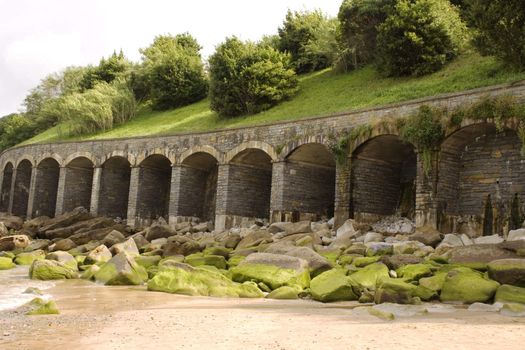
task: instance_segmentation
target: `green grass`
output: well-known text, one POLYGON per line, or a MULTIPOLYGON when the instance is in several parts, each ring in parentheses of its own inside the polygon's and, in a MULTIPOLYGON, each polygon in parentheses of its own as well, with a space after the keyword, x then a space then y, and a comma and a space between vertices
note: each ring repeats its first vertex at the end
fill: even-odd
POLYGON ((23 144, 64 140, 120 138, 135 136, 162 135, 196 131, 203 131, 254 125, 271 122, 290 120, 323 115, 398 102, 434 95, 523 80, 525 79, 525 72, 513 72, 491 57, 482 57, 475 53, 469 53, 460 57, 439 72, 422 77, 396 78, 384 78, 371 66, 345 74, 335 74, 329 69, 306 75, 300 77, 300 91, 294 98, 260 114, 230 119, 222 119, 209 109, 209 101, 205 100, 182 108, 161 112, 142 108, 134 119, 109 131, 80 137, 67 137, 67 124, 58 125, 36 136, 23 144))

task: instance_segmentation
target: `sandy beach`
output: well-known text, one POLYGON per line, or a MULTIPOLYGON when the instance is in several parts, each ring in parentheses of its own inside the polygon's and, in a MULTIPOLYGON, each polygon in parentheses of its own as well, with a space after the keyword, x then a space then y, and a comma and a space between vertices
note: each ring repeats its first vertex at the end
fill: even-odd
POLYGON ((301 300, 293 301, 200 298, 145 291, 145 287, 106 287, 80 280, 58 281, 56 286, 46 291, 57 303, 62 314, 54 316, 26 316, 10 311, 0 312, 0 349, 236 349, 479 349, 521 349, 525 340, 525 318, 512 318, 493 313, 468 311, 463 308, 447 307, 439 312, 430 312, 424 315, 407 317, 398 317, 393 321, 385 321, 369 315, 356 315, 352 309, 360 305, 354 302, 326 304, 301 300))

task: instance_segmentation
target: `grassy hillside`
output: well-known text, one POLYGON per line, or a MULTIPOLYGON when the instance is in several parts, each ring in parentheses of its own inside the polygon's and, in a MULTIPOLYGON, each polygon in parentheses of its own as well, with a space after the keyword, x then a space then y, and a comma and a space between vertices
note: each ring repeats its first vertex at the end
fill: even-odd
POLYGON ((463 55, 439 72, 424 77, 396 78, 384 78, 371 66, 347 74, 337 75, 329 69, 300 77, 300 91, 293 99, 262 113, 256 115, 231 119, 222 119, 209 109, 209 101, 205 100, 186 107, 162 112, 152 111, 144 107, 133 120, 108 131, 81 137, 68 137, 67 132, 67 124, 62 124, 48 130, 24 143, 49 142, 59 140, 92 139, 171 134, 192 131, 201 131, 252 125, 271 122, 296 119, 312 116, 324 115, 366 107, 381 105, 449 92, 453 92, 521 80, 525 79, 525 72, 516 73, 511 71, 490 57, 482 57, 474 53, 463 55))

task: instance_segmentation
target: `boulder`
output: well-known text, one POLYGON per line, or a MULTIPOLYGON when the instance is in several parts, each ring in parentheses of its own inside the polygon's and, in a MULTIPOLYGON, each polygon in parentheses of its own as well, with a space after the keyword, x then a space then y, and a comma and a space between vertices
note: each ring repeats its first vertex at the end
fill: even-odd
POLYGON ((355 283, 360 289, 375 290, 377 282, 380 279, 389 277, 389 271, 387 266, 383 264, 378 262, 378 263, 371 264, 355 272, 349 276, 355 283))
POLYGON ((230 270, 232 279, 237 282, 254 281, 264 283, 273 290, 285 285, 303 289, 308 287, 310 283, 310 275, 307 261, 299 258, 289 256, 266 253, 255 253, 250 255, 230 270))
POLYGON ((148 279, 148 275, 145 269, 134 261, 133 257, 125 252, 121 252, 113 257, 107 262, 101 266, 100 270, 95 273, 94 277, 97 282, 107 285, 141 285, 148 279))
POLYGON ((469 236, 465 234, 462 234, 459 236, 464 246, 474 245, 474 242, 469 236))
POLYGON ((191 227, 191 231, 194 232, 209 232, 213 230, 213 225, 210 224, 212 223, 204 222, 202 223, 200 223, 191 227))
POLYGON ((54 218, 49 220, 45 226, 42 226, 39 230, 40 234, 45 234, 49 231, 55 230, 56 229, 65 227, 70 226, 78 222, 87 220, 92 218, 91 214, 85 208, 81 207, 77 207, 71 211, 62 214, 54 218))
POLYGON ((419 285, 433 291, 437 292, 441 291, 447 275, 447 272, 439 272, 434 275, 435 276, 430 277, 427 277, 419 279, 419 285))
POLYGON ((421 243, 417 241, 407 241, 403 242, 399 242, 393 243, 393 254, 395 255, 408 254, 413 254, 425 246, 421 243))
POLYGON ((394 255, 390 256, 386 255, 381 257, 381 262, 387 265, 390 269, 395 270, 405 265, 414 264, 419 264, 424 260, 421 257, 409 254, 402 254, 400 255, 394 255))
POLYGON ((86 264, 97 264, 104 263, 108 261, 112 258, 112 255, 108 248, 104 245, 99 245, 99 246, 89 252, 84 262, 86 264))
POLYGON ((210 266, 214 266, 219 269, 227 269, 227 264, 226 260, 224 256, 216 255, 205 255, 202 253, 197 253, 186 256, 184 262, 194 267, 206 265, 210 266))
POLYGON ((454 234, 446 234, 440 244, 440 246, 444 245, 445 246, 460 247, 464 245, 463 242, 460 237, 454 234))
POLYGON ((390 303, 383 303, 378 305, 375 305, 371 308, 374 309, 379 310, 386 313, 390 313, 397 317, 410 317, 424 315, 428 313, 427 306, 423 305, 406 305, 390 303))
POLYGON ((182 255, 186 256, 191 254, 196 253, 202 250, 200 244, 194 240, 190 238, 182 236, 171 236, 167 241, 162 247, 164 257, 171 256, 182 255))
POLYGON ((507 241, 514 241, 521 240, 525 240, 525 229, 523 228, 515 230, 510 230, 507 236, 507 241))
POLYGON ((507 303, 502 306, 502 307, 500 311, 500 314, 511 317, 525 317, 525 305, 524 305, 517 303, 507 303))
POLYGON ((147 269, 153 266, 157 266, 162 259, 162 257, 158 255, 148 256, 144 256, 138 255, 140 256, 135 256, 135 262, 141 266, 147 269))
POLYGON ((292 287, 287 286, 283 286, 278 288, 266 295, 267 300, 268 299, 281 299, 286 300, 286 299, 290 300, 299 298, 297 289, 292 287))
POLYGON ((521 287, 525 287, 525 259, 503 259, 491 261, 488 265, 488 269, 489 277, 494 280, 502 284, 507 284, 521 287))
POLYGON ((240 249, 245 248, 258 246, 263 243, 270 243, 273 241, 273 237, 271 233, 265 230, 257 230, 249 233, 240 241, 236 247, 236 249, 240 249))
POLYGON ((498 282, 487 279, 479 272, 465 268, 460 268, 449 271, 443 284, 440 296, 440 300, 443 302, 457 302, 470 304, 476 302, 486 302, 492 299, 500 285, 498 282))
POLYGON ((53 260, 35 260, 31 266, 29 272, 30 279, 47 280, 72 279, 77 277, 77 272, 67 265, 61 262, 53 260))
POLYGON ((37 250, 42 250, 47 249, 50 244, 53 243, 49 240, 43 239, 38 239, 30 242, 28 246, 24 248, 23 252, 29 252, 37 250))
POLYGON ((373 231, 389 235, 404 234, 412 234, 415 229, 415 224, 410 220, 406 218, 398 217, 394 216, 390 216, 382 219, 378 222, 374 223, 372 226, 373 231))
POLYGON ((149 241, 145 239, 145 238, 141 233, 137 233, 129 237, 133 239, 136 245, 139 250, 148 245, 149 243, 149 241))
POLYGON ((196 296, 229 297, 254 298, 262 298, 264 295, 253 281, 240 284, 232 281, 220 273, 201 268, 194 268, 187 265, 159 271, 147 284, 148 290, 187 295, 196 296))
POLYGON ((358 296, 354 290, 357 286, 353 279, 348 277, 343 269, 333 269, 322 273, 311 280, 310 287, 310 291, 313 299, 322 302, 328 302, 352 300, 357 300, 358 296))
POLYGON ((235 249, 241 240, 241 238, 239 234, 228 234, 221 241, 224 246, 224 247, 228 248, 235 249))
POLYGON ((114 245, 122 242, 126 239, 124 235, 120 232, 116 230, 112 230, 111 232, 106 235, 102 241, 102 244, 106 245, 108 248, 114 246, 114 245))
POLYGON ((425 227, 416 228, 416 232, 408 237, 413 241, 417 241, 424 244, 428 246, 436 247, 440 243, 442 239, 441 237, 441 233, 435 229, 429 226, 423 226, 425 227))
POLYGON ((358 235, 359 231, 358 232, 355 228, 355 221, 352 219, 347 219, 344 224, 337 229, 336 234, 336 238, 343 240, 343 239, 346 240, 354 237, 358 235))
POLYGON ((489 262, 501 259, 518 258, 517 254, 509 250, 502 248, 497 245, 473 245, 471 246, 464 246, 451 249, 447 254, 449 257, 449 262, 452 264, 458 264, 476 268, 484 269, 489 262))
POLYGON ((76 233, 68 237, 78 245, 83 245, 88 243, 92 241, 101 241, 110 233, 115 230, 121 232, 119 231, 123 229, 117 225, 110 227, 105 227, 92 230, 84 231, 76 233))
POLYGON ((381 278, 378 282, 374 300, 375 304, 388 303, 407 304, 411 304, 414 302, 413 293, 416 289, 415 285, 408 283, 400 279, 386 278, 381 278))
POLYGON ((27 247, 29 245, 30 241, 28 236, 24 235, 11 235, 13 236, 0 237, 0 251, 9 251, 17 249, 23 249, 27 247))
POLYGON ((125 252, 131 255, 139 255, 139 251, 135 242, 132 238, 130 238, 122 243, 118 243, 112 246, 110 250, 114 256, 122 252, 125 252))
POLYGON ((382 242, 384 239, 383 235, 381 233, 373 232, 369 232, 365 234, 363 242, 365 243, 376 242, 382 242))
POLYGON ((391 255, 393 252, 393 244, 389 243, 381 242, 371 242, 364 245, 367 247, 366 251, 366 255, 369 256, 376 256, 391 255))
POLYGON ((222 256, 227 259, 229 256, 232 249, 227 248, 220 246, 212 246, 214 247, 209 247, 207 248, 203 251, 204 255, 217 255, 222 256))
POLYGON ((319 254, 311 249, 307 247, 297 247, 290 245, 274 245, 265 250, 265 252, 275 254, 281 254, 285 255, 299 258, 304 260, 308 262, 309 269, 312 276, 315 276, 319 274, 332 268, 333 264, 324 257, 319 254))
MULTIPOLYGON (((352 261, 353 265, 356 267, 364 267, 370 265, 370 264, 378 262, 381 258, 380 256, 375 256, 373 257, 355 257, 352 261)), ((339 260, 340 264, 341 262, 341 257, 339 260)))
POLYGON ((11 258, 5 257, 0 257, 0 271, 3 270, 7 270, 16 267, 11 258))
POLYGON ((77 246, 71 239, 65 238, 67 239, 62 239, 58 241, 50 246, 49 247, 49 251, 67 251, 72 249, 76 247, 77 246))
POLYGON ((70 254, 66 252, 62 251, 56 251, 58 252, 53 252, 48 254, 45 259, 57 261, 63 264, 71 269, 75 271, 78 271, 78 267, 77 260, 70 254))
POLYGON ((36 251, 28 252, 24 252, 17 255, 14 261, 17 265, 30 265, 36 260, 41 260, 45 259, 45 252, 41 250, 34 250, 36 251))
POLYGON ((426 264, 412 264, 410 265, 405 265, 401 267, 396 270, 397 276, 407 281, 417 281, 422 278, 432 276, 432 272, 433 270, 430 265, 426 264))
POLYGON ((495 302, 500 303, 518 303, 525 304, 525 288, 518 287, 504 284, 499 287, 496 292, 495 297, 495 302))
POLYGON ((281 238, 292 235, 302 233, 308 233, 312 232, 311 227, 311 221, 301 221, 293 223, 291 222, 286 222, 274 223, 268 228, 268 232, 275 233, 275 238, 281 238))
POLYGON ((495 235, 485 236, 474 238, 474 244, 496 244, 500 243, 504 241, 503 237, 500 236, 496 234, 495 235))
POLYGON ((47 301, 41 298, 35 298, 22 306, 21 308, 26 315, 42 315, 59 314, 59 311, 54 301, 47 301))
POLYGON ((17 216, 12 215, 5 213, 0 213, 0 222, 3 222, 4 226, 8 229, 19 230, 23 227, 23 223, 24 223, 23 219, 17 216))
POLYGON ((151 225, 146 231, 144 236, 147 240, 151 242, 153 240, 160 238, 168 238, 172 236, 176 235, 176 231, 171 228, 170 226, 166 225, 151 225))
POLYGON ((45 230, 45 232, 40 234, 49 239, 66 238, 70 238, 74 233, 79 235, 92 230, 103 228, 114 225, 114 220, 105 217, 101 217, 91 218, 90 215, 87 219, 81 220, 72 224, 49 230, 45 229, 50 226, 48 226, 40 229, 40 231, 45 230))
POLYGON ((9 231, 9 230, 4 223, 0 221, 0 238, 6 236, 10 234, 9 231))

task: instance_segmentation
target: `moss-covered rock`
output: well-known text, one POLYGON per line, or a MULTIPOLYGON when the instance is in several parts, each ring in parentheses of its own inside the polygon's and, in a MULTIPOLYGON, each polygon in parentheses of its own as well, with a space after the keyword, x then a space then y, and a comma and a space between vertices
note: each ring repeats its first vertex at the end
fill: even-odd
POLYGON ((0 270, 5 270, 10 269, 16 267, 11 258, 5 257, 0 257, 0 270))
POLYGON ((365 244, 367 246, 366 253, 365 255, 370 257, 371 256, 376 256, 391 255, 393 252, 393 245, 389 243, 381 242, 373 242, 365 244))
POLYGON ((227 263, 229 268, 231 268, 239 265, 239 263, 243 261, 246 257, 247 256, 239 255, 235 255, 231 257, 230 257, 227 263))
POLYGON ((495 302, 508 303, 518 303, 525 304, 525 288, 518 287, 509 285, 501 285, 497 290, 495 296, 495 302))
POLYGON ((438 272, 433 276, 419 279, 419 285, 424 287, 430 290, 437 292, 441 291, 443 285, 445 281, 447 274, 447 272, 438 272))
POLYGON ((441 290, 440 300, 444 302, 459 302, 463 303, 486 302, 492 299, 499 286, 498 282, 490 280, 484 277, 483 274, 473 270, 463 269, 453 269, 447 274, 441 290))
POLYGON ((298 299, 298 290, 295 288, 287 286, 283 286, 278 288, 271 292, 265 297, 268 299, 298 299))
POLYGON ((103 265, 101 266, 100 270, 95 273, 94 277, 97 282, 107 285, 141 285, 148 279, 148 275, 146 269, 135 262, 134 258, 125 252, 121 252, 115 256, 103 265))
POLYGON ((217 255, 222 256, 227 259, 228 258, 230 253, 232 250, 231 248, 227 248, 222 246, 213 246, 205 249, 203 252, 204 255, 217 255))
POLYGON ((66 252, 62 251, 57 251, 55 252, 49 253, 46 257, 46 259, 51 260, 57 261, 72 269, 73 270, 78 271, 78 264, 76 258, 74 257, 70 254, 66 252))
POLYGON ((282 286, 300 287, 300 289, 307 288, 310 284, 310 275, 308 270, 304 269, 299 271, 292 269, 287 269, 272 265, 254 264, 242 264, 241 264, 231 269, 232 280, 238 282, 252 281, 259 282, 263 282, 273 290, 274 290, 282 286))
POLYGON ((416 281, 424 277, 432 276, 432 266, 425 264, 413 264, 411 265, 406 265, 401 267, 396 270, 397 276, 411 281, 416 281))
POLYGON ((349 276, 353 281, 361 289, 375 290, 377 281, 380 279, 389 277, 389 271, 387 266, 382 263, 374 263, 355 272, 349 276))
POLYGON ((46 301, 41 298, 35 298, 22 307, 27 310, 25 315, 42 315, 59 314, 59 311, 54 301, 46 301))
POLYGON ((158 255, 148 256, 144 256, 140 255, 142 256, 136 256, 134 259, 137 264, 147 269, 153 266, 157 266, 162 259, 162 257, 158 255))
POLYGON ((197 267, 196 269, 188 265, 183 268, 172 268, 160 271, 148 282, 148 290, 195 296, 230 297, 253 298, 259 298, 264 296, 255 283, 251 282, 241 283, 235 283, 220 273, 197 267))
POLYGON ((104 263, 108 261, 112 258, 112 255, 109 249, 104 245, 100 245, 90 251, 86 258, 84 262, 86 264, 99 264, 104 263))
POLYGON ((188 264, 195 267, 205 265, 218 267, 216 268, 220 269, 226 269, 227 263, 224 257, 220 255, 205 255, 202 253, 197 253, 186 256, 185 261, 188 264))
POLYGON ((422 300, 425 301, 429 301, 433 300, 438 299, 439 295, 437 291, 428 288, 420 285, 417 286, 417 287, 412 293, 414 297, 418 297, 422 300))
POLYGON ((416 289, 415 285, 408 283, 400 279, 387 278, 383 278, 378 281, 374 300, 376 304, 386 303, 387 302, 391 303, 404 304, 413 304, 413 293, 416 289))
POLYGON ((89 265, 89 267, 84 270, 80 276, 83 279, 92 280, 94 277, 95 273, 99 271, 100 270, 100 266, 96 265, 89 265))
POLYGON ((341 255, 341 250, 337 249, 325 249, 327 250, 322 250, 318 251, 318 255, 319 254, 330 262, 335 265, 336 264, 338 259, 341 255))
POLYGON ((358 296, 354 291, 354 287, 357 287, 354 281, 348 277, 343 269, 332 269, 321 274, 312 279, 310 283, 310 291, 313 299, 323 302, 329 302, 351 300, 357 300, 358 296))
POLYGON ((525 287, 525 259, 502 259, 493 261, 488 264, 488 269, 489 277, 494 280, 502 284, 508 284, 521 287, 525 287))
POLYGON ((77 278, 77 271, 73 269, 69 266, 61 262, 53 260, 35 260, 31 266, 29 272, 29 276, 31 279, 46 280, 71 279, 77 278))
POLYGON ((36 260, 41 260, 45 259, 45 252, 42 250, 34 250, 36 251, 28 252, 24 252, 17 255, 14 261, 17 265, 30 265, 36 260))
POLYGON ((359 267, 364 267, 376 262, 378 262, 381 258, 381 256, 374 256, 372 257, 358 257, 353 260, 353 262, 354 266, 359 267))
POLYGON ((524 317, 525 315, 525 305, 517 303, 508 303, 504 304, 500 311, 501 314, 506 316, 515 317, 524 317))

